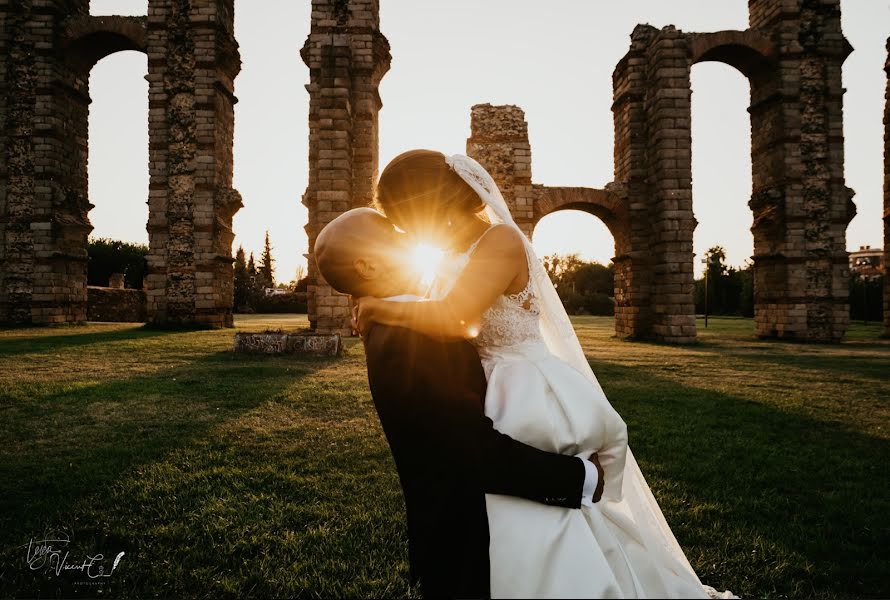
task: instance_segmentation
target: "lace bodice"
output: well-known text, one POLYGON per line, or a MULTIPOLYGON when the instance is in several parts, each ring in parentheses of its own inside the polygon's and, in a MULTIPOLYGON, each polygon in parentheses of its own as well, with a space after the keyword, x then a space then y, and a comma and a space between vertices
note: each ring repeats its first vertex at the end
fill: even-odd
POLYGON ((479 328, 479 334, 469 341, 479 349, 488 348, 503 348, 540 340, 541 336, 539 324, 540 310, 538 300, 532 292, 532 282, 530 279, 524 290, 518 293, 501 295, 483 314, 479 328))
MULTIPOLYGON (((500 349, 507 348, 520 344, 542 340, 539 322, 541 311, 540 302, 533 292, 533 282, 531 276, 524 289, 514 294, 502 294, 482 315, 478 335, 470 339, 471 343, 479 349, 500 349)), ((465 252, 455 257, 448 280, 441 283, 435 295, 439 297, 444 297, 456 281, 482 237, 481 237, 465 252)))

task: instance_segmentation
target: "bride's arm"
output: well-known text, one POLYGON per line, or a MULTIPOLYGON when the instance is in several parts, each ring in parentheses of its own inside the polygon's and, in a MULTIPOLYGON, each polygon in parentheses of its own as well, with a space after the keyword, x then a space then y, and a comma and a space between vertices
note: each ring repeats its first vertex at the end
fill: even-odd
POLYGON ((484 236, 471 256, 470 260, 448 295, 440 300, 416 302, 391 302, 369 297, 358 300, 357 317, 359 329, 364 335, 372 322, 388 325, 401 326, 429 335, 449 337, 472 337, 471 327, 479 322, 482 314, 501 295, 507 290, 520 273, 525 271, 527 263, 524 244, 518 233, 511 227, 504 225, 495 227, 484 236))

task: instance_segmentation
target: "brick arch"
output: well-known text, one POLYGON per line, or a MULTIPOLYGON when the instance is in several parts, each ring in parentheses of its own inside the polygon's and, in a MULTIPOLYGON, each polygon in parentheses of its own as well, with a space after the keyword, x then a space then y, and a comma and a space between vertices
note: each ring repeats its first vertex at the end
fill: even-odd
POLYGON ((233 31, 233 0, 149 0, 148 17, 90 16, 88 0, 57 2, 0 2, 0 49, 0 73, 15 85, 0 86, 0 164, 0 172, 8 165, 11 176, 0 179, 0 323, 77 323, 87 319, 87 240, 92 227, 89 221, 88 160, 89 71, 98 60, 118 51, 133 50, 148 54, 149 112, 148 270, 145 282, 147 318, 158 326, 217 327, 232 326, 232 216, 242 203, 233 183, 234 80, 240 69, 240 57, 233 31))
POLYGON ((749 0, 750 30, 687 34, 670 25, 661 29, 641 24, 632 33, 630 49, 613 72, 613 111, 615 127, 614 182, 627 190, 630 238, 625 287, 631 290, 626 303, 626 323, 616 310, 616 327, 622 333, 681 343, 692 342, 696 337, 692 240, 696 222, 692 206, 690 69, 696 62, 721 61, 739 70, 750 82, 753 187, 749 205, 753 214, 755 331, 758 336, 824 342, 841 341, 849 322, 845 229, 855 212, 851 190, 845 186, 843 174, 842 95, 841 66, 851 50, 841 31, 839 0, 806 0, 793 10, 774 0, 749 0))
POLYGON ((764 72, 772 70, 777 53, 777 49, 771 39, 756 30, 724 31, 710 33, 694 33, 688 35, 691 64, 710 61, 723 63, 735 68, 748 78, 759 76, 764 72))
POLYGON ((145 17, 107 16, 81 16, 68 21, 61 36, 60 47, 69 63, 77 70, 87 72, 100 60, 116 52, 131 50, 147 53, 147 25, 145 17))
POLYGON ((534 206, 535 224, 548 215, 563 210, 577 210, 588 213, 600 219, 609 230, 617 246, 625 236, 627 215, 626 206, 622 198, 608 190, 582 187, 542 187, 538 191, 534 206))

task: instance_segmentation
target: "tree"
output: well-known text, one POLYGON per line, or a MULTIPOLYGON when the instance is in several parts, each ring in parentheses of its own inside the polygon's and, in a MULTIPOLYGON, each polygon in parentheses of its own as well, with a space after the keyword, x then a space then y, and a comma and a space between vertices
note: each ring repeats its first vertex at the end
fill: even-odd
POLYGON ((854 273, 850 276, 849 291, 850 317, 853 320, 872 321, 883 321, 883 279, 886 275, 867 277, 854 273))
POLYGON ((584 262, 577 253, 568 255, 551 255, 544 257, 543 263, 568 313, 575 314, 609 315, 614 314, 614 300, 612 299, 614 287, 614 271, 611 265, 605 266, 595 262, 584 262))
POLYGON ((543 262, 545 269, 557 290, 569 292, 573 289, 574 277, 576 272, 584 263, 577 253, 566 255, 549 255, 544 257, 543 262))
POLYGON ((610 296, 614 293, 614 276, 613 269, 595 262, 582 263, 575 271, 573 278, 576 290, 582 294, 602 294, 610 296))
POLYGON ((738 271, 739 276, 741 280, 741 290, 739 302, 739 312, 742 317, 754 317, 754 282, 753 263, 747 262, 743 268, 738 271))
POLYGON ((255 263, 253 252, 251 251, 247 265, 248 279, 248 305, 251 309, 255 309, 257 303, 264 293, 262 284, 260 279, 260 275, 255 263))
POLYGON ((695 303, 697 312, 703 313, 705 309, 705 298, 707 293, 708 310, 709 314, 753 317, 753 266, 750 262, 740 268, 725 265, 725 250, 720 246, 714 246, 705 253, 707 277, 703 277, 695 281, 695 303))
POLYGON ((305 292, 307 287, 307 283, 305 275, 306 269, 304 265, 298 265, 295 271, 295 277, 290 281, 286 283, 283 282, 279 282, 276 287, 280 289, 285 289, 291 292, 305 292))
POLYGON ((240 245, 236 253, 234 268, 234 304, 235 310, 242 310, 249 307, 250 295, 250 282, 248 268, 243 247, 240 245))
POLYGON ((264 246, 259 265, 257 270, 260 283, 264 288, 270 288, 274 287, 274 260, 272 256, 272 249, 268 229, 265 234, 264 246))
POLYGON ((88 285, 99 286, 108 286, 110 275, 114 273, 125 273, 125 287, 139 289, 143 288, 143 280, 147 269, 146 260, 149 249, 145 244, 137 244, 106 238, 91 238, 88 242, 88 272, 87 277, 88 285))

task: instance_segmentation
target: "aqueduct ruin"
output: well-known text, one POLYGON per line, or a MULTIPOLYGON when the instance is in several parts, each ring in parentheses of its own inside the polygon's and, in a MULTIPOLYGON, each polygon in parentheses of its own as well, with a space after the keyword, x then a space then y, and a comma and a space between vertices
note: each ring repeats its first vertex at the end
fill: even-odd
MULTIPOLYGON (((499 183, 519 224, 530 235, 541 216, 567 207, 587 211, 603 219, 615 238, 616 332, 620 335, 680 343, 696 340, 692 237, 696 222, 692 211, 690 69, 696 62, 721 61, 739 70, 751 83, 753 189, 750 204, 753 213, 756 333, 761 336, 814 341, 839 341, 849 325, 846 228, 855 213, 851 190, 844 185, 841 66, 852 49, 841 32, 839 0, 749 0, 749 30, 691 34, 670 27, 637 26, 631 37, 631 48, 614 70, 615 179, 602 190, 546 187, 533 183, 527 126, 521 109, 513 106, 473 106, 467 152, 488 168, 499 183)), ((366 203, 372 188, 377 155, 367 153, 367 140, 376 137, 377 102, 361 106, 351 101, 356 92, 373 95, 389 60, 379 28, 376 1, 313 2, 312 29, 304 54, 311 71, 310 185, 303 200, 311 212, 307 230, 311 244, 317 231, 341 210, 366 203), (375 57, 369 65, 361 56, 375 57)), ((310 287, 316 298, 309 317, 320 330, 348 330, 347 300, 332 292, 310 264, 310 287)))
POLYGON ((89 72, 99 60, 117 51, 136 50, 148 55, 150 164, 148 273, 145 281, 149 320, 164 326, 230 326, 232 322, 232 216, 241 206, 240 196, 232 187, 232 149, 234 118, 233 80, 241 68, 238 47, 233 34, 233 0, 150 0, 147 17, 90 17, 88 0, 0 0, 0 78, 4 83, 0 100, 0 323, 45 324, 86 321, 87 238, 91 230, 87 179, 89 72))
MULTIPOLYGON (((527 124, 518 106, 473 106, 467 152, 485 165, 499 182, 518 222, 529 235, 542 216, 566 208, 585 210, 603 220, 615 238, 616 331, 619 335, 681 343, 695 340, 692 233, 697 224, 692 209, 690 107, 690 68, 700 61, 720 61, 737 69, 750 80, 753 188, 749 205, 753 213, 756 333, 761 336, 814 341, 840 341, 849 323, 845 231, 856 210, 844 181, 841 66, 851 49, 841 30, 839 0, 749 0, 749 30, 697 33, 640 25, 632 33, 630 49, 613 73, 614 180, 602 189, 546 187, 533 182, 527 124)), ((149 320, 159 325, 227 326, 232 324, 232 217, 242 202, 232 183, 233 81, 241 66, 233 30, 234 0, 150 0, 147 17, 90 17, 88 0, 0 0, 0 216, 0 323, 83 322, 86 314, 86 242, 90 229, 86 170, 89 69, 100 59, 116 51, 135 50, 147 53, 150 106, 149 272, 146 282, 149 320)), ((309 322, 320 332, 348 332, 349 299, 333 292, 318 274, 311 253, 317 231, 342 211, 371 202, 378 171, 378 85, 390 66, 389 44, 379 29, 379 0, 312 0, 311 31, 300 54, 310 69, 309 182, 302 200, 309 210, 309 322)), ((890 252, 890 184, 885 185, 885 252, 890 252)), ((890 286, 885 295, 885 319, 890 332, 890 286)), ((885 136, 890 178, 890 132, 885 136)))

